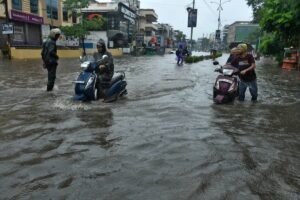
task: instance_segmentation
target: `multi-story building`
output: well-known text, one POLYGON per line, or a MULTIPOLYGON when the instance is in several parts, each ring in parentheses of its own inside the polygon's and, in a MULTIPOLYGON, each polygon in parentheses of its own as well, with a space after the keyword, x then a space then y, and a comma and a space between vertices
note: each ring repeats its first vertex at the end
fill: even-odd
POLYGON ((133 10, 136 11, 140 8, 140 0, 111 0, 114 2, 120 3, 120 2, 124 4, 133 10))
POLYGON ((222 45, 223 49, 226 49, 228 46, 227 40, 228 36, 228 32, 229 26, 227 25, 225 25, 222 32, 223 33, 222 36, 222 45))
POLYGON ((48 37, 51 27, 59 27, 63 25, 70 25, 78 22, 76 15, 69 16, 71 13, 63 9, 63 0, 5 0, 0 2, 0 20, 2 31, 0 34, 0 47, 3 53, 9 49, 9 55, 15 58, 40 58, 40 50, 43 40, 48 37), (6 28, 11 28, 12 31, 7 31, 6 28))
POLYGON ((241 41, 250 43, 251 44, 255 45, 256 43, 257 38, 254 38, 250 36, 259 30, 259 26, 258 24, 254 24, 248 21, 237 21, 232 24, 228 26, 227 44, 229 44, 232 42, 241 42, 241 41))
POLYGON ((173 29, 171 25, 163 23, 159 23, 155 25, 158 27, 158 31, 156 33, 157 37, 156 35, 158 41, 156 42, 161 46, 168 47, 166 48, 173 47, 173 29))
POLYGON ((158 31, 158 29, 156 25, 152 22, 156 22, 158 18, 157 14, 156 14, 154 9, 140 9, 139 12, 138 29, 138 33, 144 36, 144 43, 147 44, 157 42, 156 39, 155 34, 156 36, 156 31, 158 31))
MULTIPOLYGON (((101 29, 93 31, 102 31, 101 37, 108 42, 108 47, 113 48, 121 48, 128 47, 131 42, 132 42, 133 34, 136 24, 136 12, 126 5, 122 3, 114 2, 94 1, 90 3, 88 8, 81 9, 81 11, 85 17, 90 18, 94 16, 101 16, 105 18, 106 22, 105 26, 101 29)), ((94 43, 96 41, 90 41, 94 43)))
POLYGON ((0 44, 1 50, 9 39, 10 46, 15 47, 40 47, 43 41, 48 35, 51 27, 57 27, 68 24, 76 23, 76 17, 73 19, 69 17, 68 12, 63 9, 63 0, 46 0, 42 1, 38 0, 9 0, 5 1, 2 1, 0 13, 0 21, 2 25, 11 24, 13 27, 13 32, 7 38, 7 35, 2 33, 0 36, 0 44), (3 2, 7 2, 7 14, 4 7, 6 6, 3 2))

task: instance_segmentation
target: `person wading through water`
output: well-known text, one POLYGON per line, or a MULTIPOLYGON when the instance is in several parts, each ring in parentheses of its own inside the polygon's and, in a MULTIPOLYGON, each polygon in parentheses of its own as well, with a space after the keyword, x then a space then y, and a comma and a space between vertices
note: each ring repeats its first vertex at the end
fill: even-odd
POLYGON ((43 64, 44 68, 46 68, 48 72, 48 78, 47 87, 47 91, 52 91, 53 89, 56 77, 56 72, 58 64, 58 60, 59 58, 57 54, 57 49, 56 42, 60 36, 62 34, 61 33, 60 29, 56 28, 50 30, 49 38, 43 43, 41 55, 42 56, 43 64))

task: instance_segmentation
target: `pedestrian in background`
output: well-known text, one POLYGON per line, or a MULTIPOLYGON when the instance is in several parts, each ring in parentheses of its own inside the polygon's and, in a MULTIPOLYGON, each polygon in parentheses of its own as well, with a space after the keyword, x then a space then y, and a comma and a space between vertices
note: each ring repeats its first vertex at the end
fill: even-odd
POLYGON ((50 30, 49 38, 43 43, 41 55, 42 56, 43 64, 44 68, 46 68, 48 72, 48 78, 47 87, 47 91, 52 91, 55 83, 57 66, 58 64, 58 60, 59 58, 57 54, 57 47, 56 42, 60 36, 62 34, 61 33, 60 29, 56 28, 50 30))
POLYGON ((177 66, 178 65, 182 65, 184 60, 183 53, 183 46, 181 43, 176 51, 177 66))

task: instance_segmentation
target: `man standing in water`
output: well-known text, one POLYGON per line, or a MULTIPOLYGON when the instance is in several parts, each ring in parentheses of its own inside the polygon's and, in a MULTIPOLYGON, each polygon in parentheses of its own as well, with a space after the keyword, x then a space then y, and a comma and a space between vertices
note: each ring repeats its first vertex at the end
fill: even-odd
POLYGON ((254 58, 251 54, 249 54, 247 50, 248 50, 247 44, 239 44, 237 48, 240 52, 240 55, 231 63, 233 66, 237 66, 240 71, 239 78, 240 79, 239 84, 239 101, 244 101, 246 89, 249 88, 250 93, 252 97, 251 99, 252 101, 256 101, 257 100, 258 92, 255 68, 256 68, 256 66, 254 58))
POLYGON ((48 73, 47 91, 52 91, 53 89, 56 77, 56 71, 58 63, 59 62, 57 62, 59 58, 57 54, 57 49, 56 42, 60 36, 62 34, 61 33, 60 29, 56 28, 50 30, 49 38, 43 43, 43 46, 41 54, 43 62, 43 67, 47 69, 48 73))

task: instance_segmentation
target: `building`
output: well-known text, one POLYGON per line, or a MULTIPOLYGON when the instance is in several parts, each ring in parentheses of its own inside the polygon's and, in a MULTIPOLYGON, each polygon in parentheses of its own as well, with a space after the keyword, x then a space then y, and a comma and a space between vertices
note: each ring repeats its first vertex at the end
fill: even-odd
POLYGON ((158 32, 158 27, 153 23, 156 22, 158 18, 157 14, 156 14, 154 9, 140 9, 139 11, 138 30, 138 34, 143 36, 144 43, 148 45, 154 45, 157 41, 156 36, 155 38, 156 32, 157 30, 158 32))
POLYGON ((226 49, 228 46, 227 40, 228 36, 229 25, 225 25, 222 32, 223 33, 222 36, 222 49, 226 49))
MULTIPOLYGON (((106 40, 109 48, 122 48, 129 47, 129 45, 132 41, 134 30, 136 26, 136 19, 137 17, 136 12, 126 5, 122 3, 115 2, 109 1, 105 2, 101 1, 91 1, 91 2, 88 8, 81 9, 81 11, 84 15, 84 17, 91 19, 95 16, 101 16, 105 18, 106 22, 105 26, 101 29, 92 31, 101 31, 102 38, 106 40)), ((88 47, 93 48, 89 43, 88 47)), ((91 41, 95 45, 96 41, 91 41)))
POLYGON ((254 24, 248 21, 237 21, 232 24, 228 26, 227 43, 228 44, 230 44, 232 42, 241 42, 241 41, 249 43, 253 45, 255 45, 257 42, 258 37, 255 37, 255 32, 256 34, 259 30, 259 26, 258 24, 254 24))
POLYGON ((161 46, 166 47, 168 48, 173 47, 173 29, 171 25, 163 23, 160 23, 156 24, 158 31, 157 29, 156 35, 157 39, 157 43, 161 46))
POLYGON ((44 39, 48 37, 49 33, 51 27, 57 27, 68 24, 77 23, 77 19, 68 16, 69 12, 63 9, 63 0, 46 0, 42 1, 38 0, 6 0, 8 1, 3 1, 0 5, 2 9, 0 9, 0 21, 2 30, 4 26, 7 27, 11 26, 13 31, 8 33, 9 32, 1 32, 0 37, 0 47, 3 53, 7 48, 6 44, 8 43, 15 53, 19 55, 22 49, 37 49, 41 48, 42 43, 44 39), (6 2, 7 2, 7 13, 5 10, 6 2))

